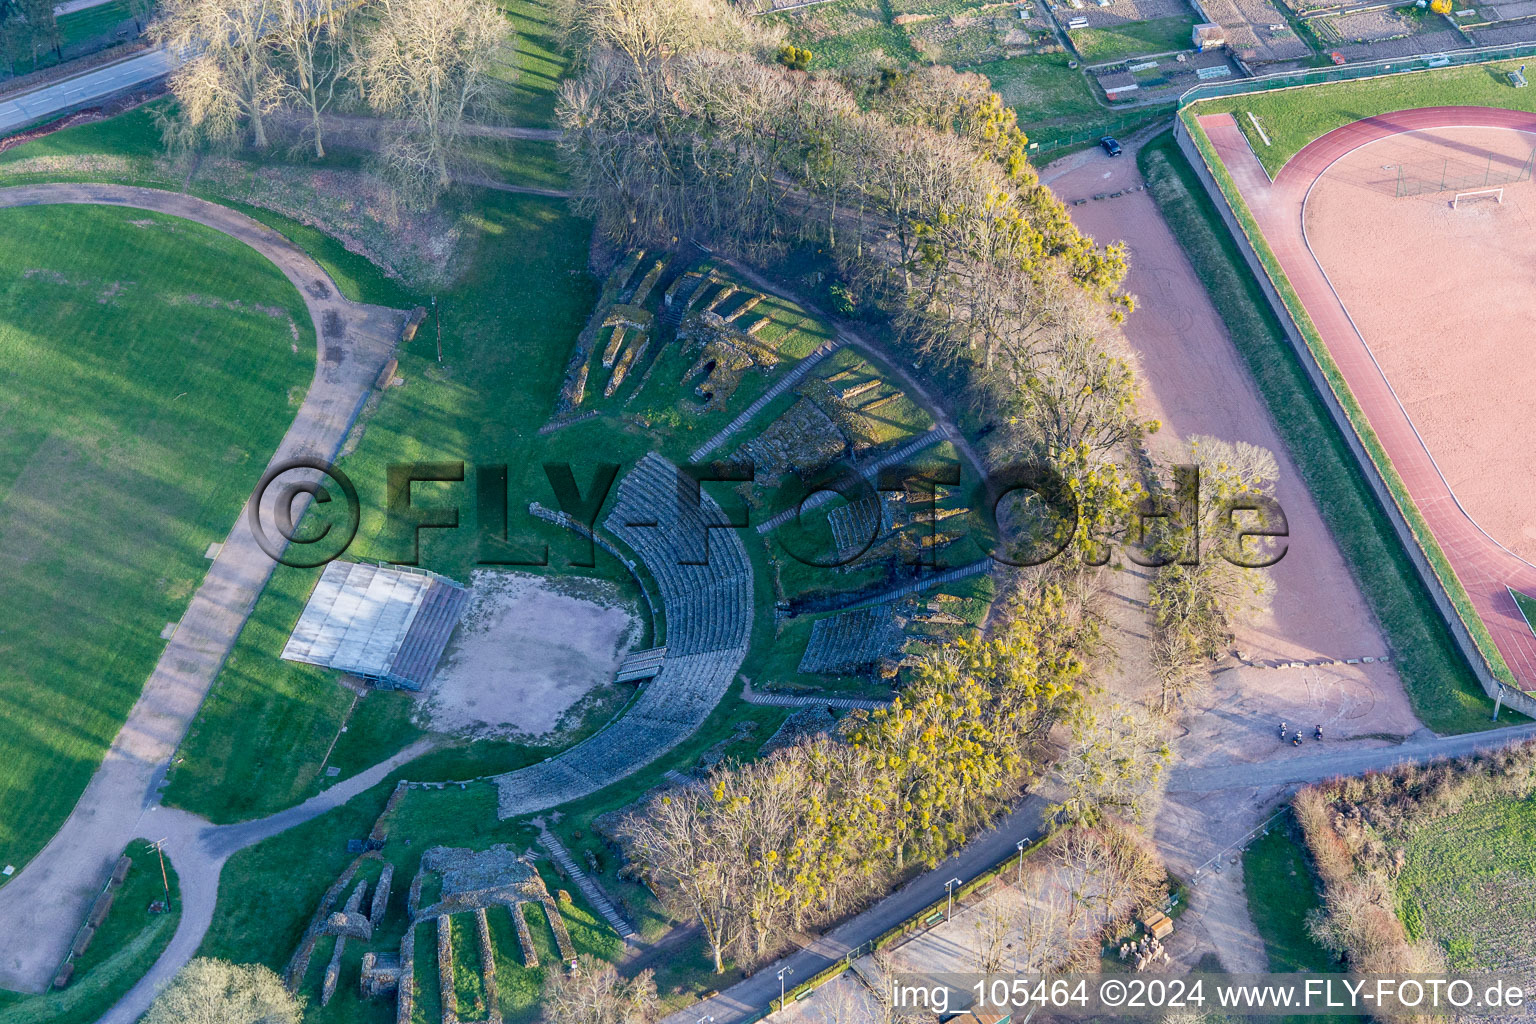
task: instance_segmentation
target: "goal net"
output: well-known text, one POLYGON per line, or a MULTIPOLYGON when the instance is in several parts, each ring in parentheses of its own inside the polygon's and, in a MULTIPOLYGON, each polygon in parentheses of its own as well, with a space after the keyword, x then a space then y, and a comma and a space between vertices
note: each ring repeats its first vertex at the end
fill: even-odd
POLYGON ((1492 202, 1503 204, 1504 189, 1502 187, 1461 192, 1456 193, 1451 204, 1453 209, 1458 209, 1462 203, 1492 202))

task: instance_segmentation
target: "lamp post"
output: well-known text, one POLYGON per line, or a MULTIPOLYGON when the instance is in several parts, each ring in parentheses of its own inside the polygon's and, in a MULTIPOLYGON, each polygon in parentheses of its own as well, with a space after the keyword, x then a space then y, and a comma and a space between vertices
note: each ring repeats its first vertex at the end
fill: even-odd
POLYGON ((1024 855, 1025 848, 1028 844, 1028 840, 1022 839, 1017 842, 1016 847, 1019 853, 1018 868, 1018 884, 1022 887, 1022 875, 1024 855))
POLYGON ((158 855, 164 889, 166 912, 171 911, 170 902, 168 880, 164 859, 164 847, 168 841, 168 837, 155 842, 151 845, 158 855))
POLYGON ((791 967, 785 966, 778 969, 778 978, 781 984, 781 994, 779 1006, 780 1011, 784 1010, 786 997, 785 988, 785 977, 794 973, 791 967))
POLYGON ((953 887, 962 884, 962 880, 956 877, 945 883, 948 900, 948 905, 945 920, 948 921, 952 915, 953 903, 953 887))

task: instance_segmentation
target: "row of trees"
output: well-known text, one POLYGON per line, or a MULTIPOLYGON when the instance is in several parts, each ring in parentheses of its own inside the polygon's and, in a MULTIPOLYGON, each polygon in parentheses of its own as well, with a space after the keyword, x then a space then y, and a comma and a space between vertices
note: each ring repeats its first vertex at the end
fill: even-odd
POLYGON ((887 318, 909 347, 955 371, 975 416, 993 426, 988 443, 1009 458, 1048 462, 1089 490, 1081 539, 1086 546, 1096 530, 1123 527, 1142 490, 1123 457, 1151 426, 1137 414, 1138 381, 1117 325, 1131 302, 1117 293, 1126 265, 1121 247, 1099 248, 1081 234, 1027 161, 1027 138, 983 77, 937 66, 854 81, 796 71, 776 59, 781 41, 716 0, 565 0, 567 25, 584 73, 564 88, 558 108, 579 208, 621 245, 662 244, 690 237, 762 260, 807 243, 832 255, 860 310, 887 318))
POLYGON ((1258 539, 1245 542, 1242 550, 1230 549, 1234 521, 1245 529, 1270 532, 1284 525, 1276 506, 1266 500, 1279 474, 1274 454, 1259 446, 1197 436, 1189 442, 1186 464, 1199 467, 1199 493, 1193 509, 1182 520, 1182 526, 1161 536, 1153 547, 1168 563, 1155 569, 1149 587, 1149 603, 1152 614, 1152 662, 1160 681, 1162 710, 1169 713, 1176 701, 1198 692, 1208 682, 1210 661, 1222 654, 1232 639, 1235 621, 1258 611, 1270 595, 1271 581, 1266 573, 1234 563, 1260 564, 1270 559, 1275 541, 1258 539))
POLYGON ((54 0, 0 0, 0 56, 8 66, 11 74, 16 74, 18 61, 29 60, 34 66, 42 54, 52 51, 57 59, 62 59, 62 37, 54 10, 54 0))
POLYGON ((880 893, 914 864, 935 865, 993 819, 1041 769, 1039 745, 1052 725, 1080 704, 1085 624, 1069 621, 1056 594, 1043 593, 1013 609, 1009 621, 985 641, 960 640, 920 666, 913 680, 888 710, 849 715, 838 734, 786 748, 765 759, 716 772, 705 784, 671 790, 624 823, 620 837, 657 893, 677 917, 699 921, 718 972, 728 958, 751 967, 778 955, 786 932, 825 924, 880 893), (1043 648, 1036 637, 1052 637, 1043 648))
POLYGON ((381 161, 395 183, 412 197, 428 198, 450 184, 454 157, 465 139, 466 128, 504 76, 510 30, 504 17, 488 0, 373 0, 363 13, 357 0, 167 0, 152 27, 154 38, 189 57, 170 78, 180 109, 166 124, 167 140, 175 146, 232 145, 245 141, 260 150, 270 144, 269 120, 279 111, 301 115, 306 142, 323 158, 326 119, 341 101, 389 119, 382 145, 381 161))

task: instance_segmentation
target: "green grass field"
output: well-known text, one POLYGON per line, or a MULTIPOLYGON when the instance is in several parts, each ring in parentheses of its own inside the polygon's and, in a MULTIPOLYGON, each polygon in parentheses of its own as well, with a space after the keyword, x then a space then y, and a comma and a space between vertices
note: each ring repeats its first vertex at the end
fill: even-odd
POLYGON ((22 866, 40 849, 67 815, 137 696, 164 646, 160 631, 180 618, 207 568, 204 549, 227 534, 306 393, 316 363, 312 325, 298 294, 280 273, 250 248, 200 225, 144 212, 81 206, 0 210, 0 376, 6 397, 0 417, 0 607, 7 609, 0 666, 0 802, 11 809, 0 823, 0 860, 22 866))
POLYGON ((166 877, 162 878, 159 860, 147 841, 137 840, 125 850, 135 864, 117 894, 112 909, 84 955, 76 961, 76 972, 69 988, 32 997, 0 991, 0 1024, 91 1024, 137 982, 168 945, 180 919, 180 898, 178 880, 170 861, 166 861, 166 877), (170 913, 150 914, 151 903, 164 899, 167 882, 170 890, 170 913))
POLYGON ((1020 124, 1031 125, 1106 116, 1108 112, 1095 96, 1091 87, 1079 72, 1068 67, 1069 56, 1063 54, 1044 54, 1016 57, 979 65, 970 69, 987 77, 1006 105, 1016 110, 1020 124))
POLYGON ((1424 822, 1415 828, 1407 846, 1407 862, 1397 880, 1396 894, 1399 914, 1412 940, 1428 940, 1442 948, 1452 972, 1505 971, 1516 977, 1531 977, 1536 968, 1536 956, 1529 941, 1523 941, 1536 917, 1536 799, 1506 799, 1471 805, 1453 814, 1424 822))
POLYGON ((1195 20, 1189 16, 1174 16, 1121 24, 1105 28, 1075 30, 1069 33, 1074 46, 1085 63, 1093 64, 1105 63, 1145 54, 1157 54, 1190 49, 1192 45, 1191 35, 1195 20))
POLYGON ((1313 939, 1307 926, 1307 916, 1321 905, 1317 881, 1306 859, 1305 849, 1288 813, 1274 824, 1267 833, 1254 840, 1243 853, 1243 870, 1249 913, 1264 939, 1271 971, 1278 973, 1307 972, 1339 972, 1345 970, 1340 962, 1313 939))
POLYGON ((1536 98, 1530 91, 1511 88, 1506 76, 1520 61, 1451 68, 1235 96, 1201 102, 1191 109, 1198 115, 1231 111, 1271 178, 1304 146, 1334 129, 1366 117, 1427 106, 1487 106, 1536 112, 1536 98), (1248 112, 1257 116, 1272 145, 1265 145, 1248 121, 1248 112))
POLYGON ((1352 456, 1332 422, 1219 216, 1169 133, 1141 149, 1141 167, 1152 194, 1202 280, 1271 409, 1287 411, 1275 423, 1313 495, 1324 496, 1318 507, 1387 637, 1415 711, 1425 723, 1438 732, 1466 732, 1489 727, 1490 704, 1453 643, 1352 456))
POLYGON ((1516 602, 1527 624, 1536 632, 1536 600, 1524 594, 1512 591, 1516 602))
MULTIPOLYGON (((359 448, 339 463, 364 493, 364 518, 350 557, 388 560, 409 557, 409 538, 388 533, 383 498, 386 468, 391 462, 461 460, 471 465, 510 463, 512 495, 545 495, 542 460, 570 454, 583 481, 591 471, 585 464, 610 455, 612 443, 589 448, 583 464, 578 450, 563 451, 561 434, 552 444, 533 430, 547 419, 557 393, 565 358, 595 292, 584 267, 590 227, 550 200, 491 193, 484 195, 478 218, 480 257, 451 293, 440 296, 446 361, 436 364, 436 330, 425 330, 401 357, 400 370, 409 386, 393 390, 372 416, 359 448)), ((269 812, 306 797, 353 697, 328 672, 275 660, 313 585, 316 570, 281 571, 264 593, 181 751, 184 762, 174 771, 166 800, 224 822, 269 812)), ((362 703, 362 732, 337 745, 338 763, 352 773, 421 735, 411 721, 412 699, 400 694, 370 694, 362 703)), ((450 497, 462 506, 465 529, 423 532, 422 564, 465 580, 481 557, 473 497, 460 487, 450 497)), ((432 504, 451 494, 446 488, 417 486, 418 501, 432 504)), ((570 541, 556 532, 554 570, 563 568, 570 541)), ((539 751, 508 758, 506 770, 548 754, 539 751)), ((629 578, 620 567, 605 564, 608 577, 621 583, 629 578)))

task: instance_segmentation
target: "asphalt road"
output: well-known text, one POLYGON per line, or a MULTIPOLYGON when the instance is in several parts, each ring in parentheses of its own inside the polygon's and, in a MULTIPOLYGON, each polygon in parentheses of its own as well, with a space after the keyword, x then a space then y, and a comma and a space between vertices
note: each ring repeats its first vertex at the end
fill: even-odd
POLYGON ((115 94, 153 81, 171 72, 179 61, 170 51, 157 49, 146 52, 16 96, 0 99, 0 134, 7 133, 71 107, 93 103, 115 94))

